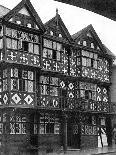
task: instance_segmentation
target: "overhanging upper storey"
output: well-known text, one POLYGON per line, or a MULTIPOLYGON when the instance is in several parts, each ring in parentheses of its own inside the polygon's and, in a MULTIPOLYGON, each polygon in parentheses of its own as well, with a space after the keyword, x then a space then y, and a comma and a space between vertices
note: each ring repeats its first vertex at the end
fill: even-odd
POLYGON ((61 3, 66 3, 72 5, 88 10, 96 13, 111 19, 115 21, 116 21, 116 1, 114 0, 54 0, 56 1, 63 2, 61 3))

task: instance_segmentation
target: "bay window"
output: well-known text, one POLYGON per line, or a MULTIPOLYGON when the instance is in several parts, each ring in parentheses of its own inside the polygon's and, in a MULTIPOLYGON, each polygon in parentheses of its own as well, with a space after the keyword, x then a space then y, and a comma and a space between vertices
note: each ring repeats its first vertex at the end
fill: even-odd
POLYGON ((34 73, 32 71, 22 70, 15 68, 11 68, 11 90, 16 90, 30 92, 34 92, 34 73))
POLYGON ((57 42, 45 39, 44 38, 43 44, 44 48, 43 49, 43 57, 46 58, 55 60, 60 61, 61 61, 61 52, 63 51, 62 44, 58 43, 57 42))
POLYGON ((42 134, 59 134, 60 130, 60 127, 59 118, 56 117, 52 114, 41 114, 40 119, 40 129, 39 133, 42 134))
POLYGON ((10 118, 10 134, 26 134, 27 133, 26 128, 27 120, 25 115, 17 114, 15 115, 11 115, 10 118))

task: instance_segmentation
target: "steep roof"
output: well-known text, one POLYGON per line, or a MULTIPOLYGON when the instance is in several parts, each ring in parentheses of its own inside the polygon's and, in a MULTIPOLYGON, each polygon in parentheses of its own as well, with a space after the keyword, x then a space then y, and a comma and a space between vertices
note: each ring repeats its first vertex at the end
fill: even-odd
POLYGON ((1 18, 5 15, 11 10, 1 5, 0 6, 0 18, 1 18))
POLYGON ((88 32, 91 32, 93 37, 94 37, 95 41, 96 39, 98 43, 102 50, 105 51, 104 54, 106 53, 107 54, 111 57, 113 58, 116 57, 107 47, 103 44, 102 43, 96 32, 91 24, 89 25, 76 33, 72 35, 72 37, 74 41, 79 39, 86 35, 88 32))
POLYGON ((88 31, 88 28, 92 25, 88 25, 88 26, 79 31, 72 35, 72 37, 74 40, 80 37, 80 35, 81 37, 83 33, 84 35, 87 29, 88 31))
POLYGON ((103 44, 103 45, 106 50, 108 55, 114 57, 112 58, 116 58, 116 55, 115 55, 106 47, 107 46, 103 44))
POLYGON ((56 11, 56 16, 51 19, 44 24, 46 28, 50 26, 54 23, 56 22, 57 24, 56 25, 56 29, 57 27, 58 25, 59 27, 65 35, 66 39, 70 42, 72 42, 72 38, 69 32, 64 23, 62 19, 58 13, 58 11, 56 11))
POLYGON ((30 1, 31 0, 22 0, 20 3, 11 10, 8 9, 4 7, 2 7, 2 10, 0 12, 2 12, 1 15, 2 18, 6 21, 10 20, 12 17, 18 13, 19 13, 20 9, 21 10, 24 6, 33 18, 38 27, 44 32, 45 32, 45 28, 44 25, 41 20, 34 8, 30 1))

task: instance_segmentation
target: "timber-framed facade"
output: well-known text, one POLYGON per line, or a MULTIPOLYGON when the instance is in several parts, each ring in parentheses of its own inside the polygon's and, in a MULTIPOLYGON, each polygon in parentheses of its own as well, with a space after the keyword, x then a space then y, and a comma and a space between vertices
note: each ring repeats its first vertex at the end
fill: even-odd
MULTIPOLYGON (((71 36, 57 11, 56 12, 56 16, 46 23, 44 25, 29 0, 22 0, 13 10, 6 9, 6 11, 0 19, 0 67, 1 65, 0 76, 0 143, 1 151, 8 155, 21 153, 25 155, 30 154, 36 154, 39 152, 49 152, 64 149, 65 151, 69 148, 81 149, 86 148, 98 147, 98 134, 103 128, 107 136, 108 145, 111 145, 112 141, 111 128, 111 110, 110 91, 111 81, 110 81, 112 61, 113 56, 101 42, 92 25, 89 26, 77 33, 71 36)), ((0 8, 4 10, 2 6, 0 8)))

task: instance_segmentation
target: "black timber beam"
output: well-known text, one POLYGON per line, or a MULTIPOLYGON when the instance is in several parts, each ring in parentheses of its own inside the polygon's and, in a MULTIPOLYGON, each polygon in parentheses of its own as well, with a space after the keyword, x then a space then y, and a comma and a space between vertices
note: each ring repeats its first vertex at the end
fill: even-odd
POLYGON ((113 20, 116 21, 116 0, 54 0, 57 1, 68 4, 72 5, 88 10, 101 15, 113 20))

